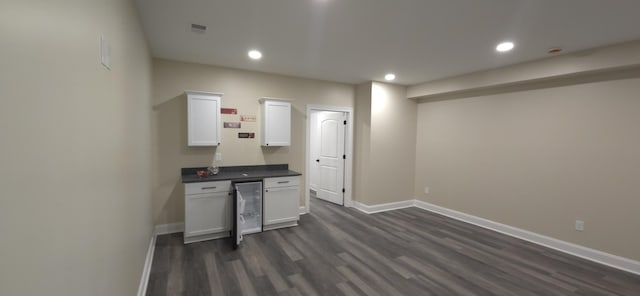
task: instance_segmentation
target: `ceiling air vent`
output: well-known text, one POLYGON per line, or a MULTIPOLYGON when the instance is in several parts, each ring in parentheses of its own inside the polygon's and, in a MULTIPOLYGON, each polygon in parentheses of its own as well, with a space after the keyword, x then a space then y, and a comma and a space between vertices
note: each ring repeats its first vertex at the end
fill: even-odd
POLYGON ((191 31, 198 33, 205 33, 207 29, 207 26, 196 24, 191 24, 191 31))

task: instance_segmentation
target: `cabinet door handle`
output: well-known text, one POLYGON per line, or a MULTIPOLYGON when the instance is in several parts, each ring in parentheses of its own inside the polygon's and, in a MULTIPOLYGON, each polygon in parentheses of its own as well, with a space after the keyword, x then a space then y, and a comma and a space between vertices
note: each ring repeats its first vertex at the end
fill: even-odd
POLYGON ((287 187, 277 187, 269 189, 266 189, 265 192, 276 192, 289 191, 293 191, 298 190, 298 187, 296 186, 294 187, 291 186, 287 187))
POLYGON ((276 183, 280 184, 285 184, 290 182, 288 181, 280 181, 276 183))
POLYGON ((320 162, 320 159, 316 159, 316 162, 320 162))
POLYGON ((215 186, 211 187, 203 187, 200 189, 204 190, 211 189, 216 189, 217 187, 218 186, 215 186))

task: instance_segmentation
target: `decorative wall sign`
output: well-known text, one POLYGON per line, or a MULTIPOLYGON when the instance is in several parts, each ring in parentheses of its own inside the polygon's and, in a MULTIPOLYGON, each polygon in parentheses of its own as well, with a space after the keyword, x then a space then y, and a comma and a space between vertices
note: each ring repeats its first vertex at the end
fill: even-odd
POLYGON ((256 120, 256 115, 240 115, 240 121, 251 122, 255 122, 256 120))
POLYGON ((223 128, 241 128, 241 123, 239 122, 224 122, 223 126, 225 127, 223 128))
POLYGON ((238 133, 238 138, 255 138, 255 133, 251 132, 252 133, 238 133))
POLYGON ((237 114, 237 109, 233 108, 221 108, 221 114, 237 114))

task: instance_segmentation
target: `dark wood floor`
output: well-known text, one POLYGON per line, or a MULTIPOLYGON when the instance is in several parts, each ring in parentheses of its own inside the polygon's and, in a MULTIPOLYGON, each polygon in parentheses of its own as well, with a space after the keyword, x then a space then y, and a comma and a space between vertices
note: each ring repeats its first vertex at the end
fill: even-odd
POLYGON ((490 231, 416 208, 411 208, 370 215, 317 200, 312 200, 312 213, 301 217, 300 226, 245 236, 245 241, 239 250, 232 250, 228 239, 182 245, 182 233, 159 236, 157 240, 147 295, 640 295, 640 277, 490 231))

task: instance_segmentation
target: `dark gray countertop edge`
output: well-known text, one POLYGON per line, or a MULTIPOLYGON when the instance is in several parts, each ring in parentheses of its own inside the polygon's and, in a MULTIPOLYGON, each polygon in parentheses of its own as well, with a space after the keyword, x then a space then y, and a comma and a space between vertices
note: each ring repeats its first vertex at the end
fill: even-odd
POLYGON ((202 177, 197 177, 196 172, 200 170, 207 170, 207 167, 182 168, 181 171, 182 183, 190 183, 214 181, 251 181, 266 178, 292 176, 299 176, 302 174, 288 169, 288 164, 277 164, 275 165, 264 165, 242 166, 238 166, 220 167, 220 171, 217 175, 202 177), (246 176, 242 174, 247 174, 246 176))
MULTIPOLYGON (((240 166, 225 166, 219 167, 220 173, 231 172, 250 171, 265 170, 269 171, 270 170, 288 170, 288 164, 276 164, 274 165, 262 165, 240 166)), ((194 167, 192 168, 181 168, 181 175, 187 175, 196 174, 197 171, 202 170, 207 170, 207 167, 194 167)))

